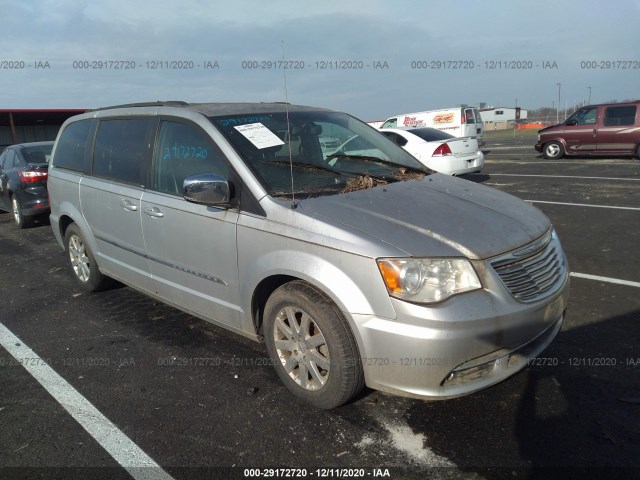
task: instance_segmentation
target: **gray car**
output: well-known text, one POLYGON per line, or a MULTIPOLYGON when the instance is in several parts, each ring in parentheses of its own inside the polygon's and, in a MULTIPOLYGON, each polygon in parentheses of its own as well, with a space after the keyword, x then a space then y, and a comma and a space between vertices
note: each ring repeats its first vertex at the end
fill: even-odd
POLYGON ((515 197, 468 181, 432 172, 372 127, 343 112, 277 103, 192 104, 168 102, 107 108, 82 114, 66 121, 57 138, 49 174, 52 228, 79 285, 89 292, 104 289, 113 278, 155 298, 249 338, 264 342, 277 374, 293 394, 319 408, 334 408, 352 399, 365 387, 423 399, 444 399, 468 394, 499 382, 523 368, 551 342, 561 328, 568 297, 568 267, 560 242, 548 219, 540 211, 515 197), (351 155, 322 149, 328 138, 344 142, 356 134, 366 147, 367 155, 351 155))

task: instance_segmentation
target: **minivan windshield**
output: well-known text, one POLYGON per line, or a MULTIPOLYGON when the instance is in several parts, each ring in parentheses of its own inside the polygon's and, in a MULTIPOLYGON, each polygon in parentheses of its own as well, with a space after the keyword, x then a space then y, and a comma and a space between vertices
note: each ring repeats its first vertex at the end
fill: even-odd
POLYGON ((431 172, 413 157, 370 126, 344 113, 321 111, 291 111, 287 116, 287 112, 280 112, 214 117, 209 119, 232 145, 269 193, 275 197, 288 198, 292 196, 312 197, 356 190, 413 178, 420 178, 431 172))

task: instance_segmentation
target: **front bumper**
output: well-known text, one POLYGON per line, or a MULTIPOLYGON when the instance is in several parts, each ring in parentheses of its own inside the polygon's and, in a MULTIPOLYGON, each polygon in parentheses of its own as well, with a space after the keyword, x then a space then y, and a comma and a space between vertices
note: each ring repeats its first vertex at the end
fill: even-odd
POLYGON ((361 358, 367 385, 371 388, 399 395, 425 399, 444 399, 457 397, 478 391, 503 380, 520 370, 550 344, 561 328, 568 299, 568 274, 563 285, 551 296, 537 303, 524 304, 512 298, 486 290, 460 295, 435 306, 427 307, 391 299, 398 316, 393 320, 366 316, 355 316, 361 340, 361 358))

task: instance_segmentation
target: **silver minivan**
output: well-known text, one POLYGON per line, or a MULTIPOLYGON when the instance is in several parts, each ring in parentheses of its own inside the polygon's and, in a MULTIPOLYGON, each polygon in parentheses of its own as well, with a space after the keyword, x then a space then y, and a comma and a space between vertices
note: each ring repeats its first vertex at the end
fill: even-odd
POLYGON ((277 374, 294 395, 319 408, 334 408, 352 399, 364 387, 424 399, 452 398, 473 392, 501 381, 523 368, 551 342, 561 328, 568 299, 568 267, 560 242, 547 217, 534 207, 510 195, 468 181, 433 172, 373 128, 347 114, 329 110, 278 103, 210 104, 161 102, 100 109, 67 119, 57 138, 49 174, 51 224, 79 286, 89 292, 104 289, 114 279, 194 315, 255 340, 264 342, 277 374), (367 147, 367 156, 321 148, 330 140, 341 144, 357 135, 367 147))

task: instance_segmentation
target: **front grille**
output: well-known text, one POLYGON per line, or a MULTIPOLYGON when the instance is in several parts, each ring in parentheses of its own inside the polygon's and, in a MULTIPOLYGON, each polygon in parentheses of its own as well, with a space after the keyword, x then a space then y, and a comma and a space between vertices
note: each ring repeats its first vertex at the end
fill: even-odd
POLYGON ((522 302, 533 302, 555 293, 564 282, 567 275, 567 269, 565 257, 558 240, 552 229, 548 231, 543 237, 525 246, 490 260, 491 265, 511 294, 518 300, 522 302))

